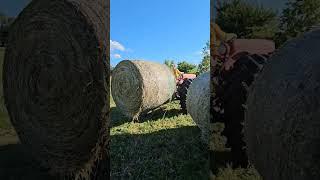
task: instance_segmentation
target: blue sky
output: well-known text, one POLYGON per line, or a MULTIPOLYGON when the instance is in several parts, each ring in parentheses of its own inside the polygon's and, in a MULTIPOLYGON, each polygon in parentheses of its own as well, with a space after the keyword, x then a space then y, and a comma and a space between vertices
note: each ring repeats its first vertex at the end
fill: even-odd
POLYGON ((0 12, 7 14, 5 15, 13 16, 17 16, 23 8, 27 5, 30 0, 0 0, 0 12))
MULTIPOLYGON (((171 59, 177 62, 184 60, 193 63, 199 63, 201 60, 201 51, 207 41, 209 40, 210 0, 111 0, 111 65, 114 66, 123 59, 143 59, 156 61, 162 63, 166 59, 171 59)), ((26 5, 31 0, 0 0, 0 11, 10 16, 16 16, 26 5)), ((250 2, 263 4, 263 5, 277 9, 281 9, 287 0, 249 0, 250 2)))
POLYGON ((141 59, 154 61, 163 63, 165 59, 172 59, 176 62, 184 60, 193 63, 200 63, 202 56, 201 51, 205 44, 209 40, 210 34, 210 0, 134 0, 111 0, 111 65, 114 66, 123 59, 141 59))

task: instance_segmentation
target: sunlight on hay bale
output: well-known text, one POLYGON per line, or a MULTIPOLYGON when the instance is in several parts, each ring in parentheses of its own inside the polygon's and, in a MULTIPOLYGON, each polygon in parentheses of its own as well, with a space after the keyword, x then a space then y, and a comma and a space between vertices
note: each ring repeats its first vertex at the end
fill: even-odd
POLYGON ((175 78, 173 73, 166 65, 153 62, 143 61, 133 60, 135 61, 124 60, 117 65, 113 71, 111 87, 112 95, 117 107, 127 116, 136 120, 140 114, 148 111, 158 107, 167 102, 171 99, 175 91, 176 87, 175 78))
POLYGON ((89 174, 97 167, 105 166, 107 162, 99 163, 108 156, 106 147, 109 141, 108 124, 109 98, 108 94, 109 88, 109 32, 109 6, 108 1, 89 0, 65 0, 61 1, 43 0, 37 0, 30 3, 18 17, 11 27, 9 44, 6 50, 4 65, 4 78, 3 87, 6 106, 13 124, 26 151, 53 174, 60 176, 73 176, 77 178, 83 177, 88 179, 89 174))
POLYGON ((195 79, 192 83, 188 90, 187 99, 187 110, 188 112, 191 116, 194 121, 200 129, 202 134, 202 138, 204 142, 208 143, 208 142, 210 135, 211 130, 210 119, 210 73, 206 72, 195 79))

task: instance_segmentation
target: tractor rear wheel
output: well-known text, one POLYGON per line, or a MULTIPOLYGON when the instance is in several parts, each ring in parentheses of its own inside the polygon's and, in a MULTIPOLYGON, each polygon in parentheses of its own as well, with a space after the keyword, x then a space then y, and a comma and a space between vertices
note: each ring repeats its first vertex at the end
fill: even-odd
POLYGON ((186 114, 187 114, 186 100, 187 96, 188 89, 192 82, 192 79, 185 79, 183 83, 178 87, 177 91, 179 95, 180 105, 183 113, 186 114))
POLYGON ((246 144, 244 140, 243 126, 246 100, 248 96, 248 89, 252 84, 254 80, 256 75, 261 71, 263 66, 267 61, 268 55, 259 55, 255 54, 253 55, 245 55, 239 58, 234 65, 233 69, 229 71, 225 71, 221 73, 219 78, 219 82, 215 89, 216 93, 214 99, 218 99, 221 104, 221 108, 224 110, 223 114, 215 112, 213 112, 214 121, 219 122, 225 123, 225 129, 221 134, 227 138, 227 142, 226 146, 231 148, 231 158, 233 167, 248 167, 248 159, 246 151, 246 144))

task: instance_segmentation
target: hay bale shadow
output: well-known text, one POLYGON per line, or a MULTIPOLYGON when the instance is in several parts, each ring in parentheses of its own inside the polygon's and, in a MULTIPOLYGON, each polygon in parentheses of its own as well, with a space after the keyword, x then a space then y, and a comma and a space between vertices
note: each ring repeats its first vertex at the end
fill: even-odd
POLYGON ((130 122, 132 121, 123 114, 122 114, 120 109, 116 107, 111 107, 110 110, 110 116, 111 120, 110 124, 110 128, 114 127, 119 126, 125 123, 130 122))
MULTIPOLYGON (((179 115, 183 113, 182 112, 180 109, 172 109, 166 110, 165 108, 161 107, 144 114, 142 114, 139 118, 139 123, 142 123, 148 121, 156 121, 160 119, 167 118, 171 118, 179 115)), ((114 127, 119 126, 125 123, 132 122, 133 120, 127 117, 123 114, 122 114, 120 109, 116 107, 111 107, 110 111, 111 115, 111 127, 114 127)))
POLYGON ((160 107, 152 111, 149 112, 151 113, 148 113, 140 117, 140 121, 138 122, 153 121, 154 121, 165 118, 171 118, 179 115, 183 113, 182 112, 180 109, 171 109, 167 110, 164 108, 160 107))

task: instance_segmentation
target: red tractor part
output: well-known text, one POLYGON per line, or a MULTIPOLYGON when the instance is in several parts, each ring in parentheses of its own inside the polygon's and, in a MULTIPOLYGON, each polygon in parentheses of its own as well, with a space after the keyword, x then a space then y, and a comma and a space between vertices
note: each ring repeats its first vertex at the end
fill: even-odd
POLYGON ((187 94, 188 89, 192 82, 197 76, 194 74, 188 74, 182 73, 178 79, 177 77, 176 83, 177 81, 177 86, 176 97, 179 101, 180 99, 180 105, 183 113, 186 114, 187 114, 186 100, 187 94))
POLYGON ((248 54, 269 54, 275 51, 275 44, 273 41, 261 39, 238 39, 234 40, 231 40, 233 41, 227 43, 223 43, 219 48, 218 50, 219 54, 213 56, 223 61, 223 69, 227 71, 231 69, 232 68, 234 63, 242 56, 248 54))
POLYGON ((248 94, 248 91, 257 74, 261 71, 264 65, 268 61, 269 55, 275 51, 275 43, 269 40, 257 39, 236 39, 222 44, 218 49, 218 54, 214 54, 212 60, 212 68, 213 74, 212 78, 214 89, 214 94, 211 100, 211 104, 212 122, 222 122, 225 124, 225 128, 221 135, 227 136, 227 142, 226 146, 231 148, 232 164, 235 167, 247 167, 248 163, 248 157, 245 148, 246 144, 244 140, 243 128, 245 105, 248 94))
POLYGON ((178 85, 179 84, 181 84, 185 81, 183 80, 191 79, 192 80, 196 78, 197 76, 194 74, 185 74, 183 72, 179 78, 178 77, 176 81, 178 85))

